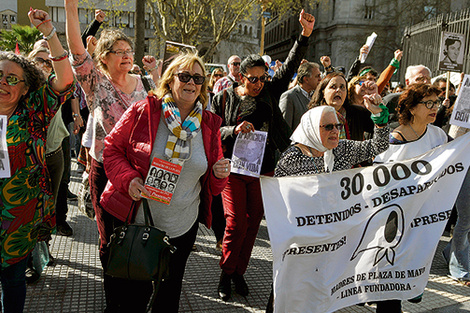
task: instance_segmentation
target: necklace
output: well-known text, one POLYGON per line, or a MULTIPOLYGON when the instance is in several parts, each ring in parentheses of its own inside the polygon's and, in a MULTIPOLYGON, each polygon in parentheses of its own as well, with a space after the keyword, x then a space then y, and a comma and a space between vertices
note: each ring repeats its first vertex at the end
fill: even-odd
POLYGON ((417 140, 419 138, 418 134, 416 132, 411 125, 412 124, 408 124, 411 129, 416 136, 417 140))

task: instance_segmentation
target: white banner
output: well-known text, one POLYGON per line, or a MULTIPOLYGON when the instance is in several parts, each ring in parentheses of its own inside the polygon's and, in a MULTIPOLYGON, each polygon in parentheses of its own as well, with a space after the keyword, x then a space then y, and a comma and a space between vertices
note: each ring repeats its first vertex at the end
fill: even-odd
POLYGON ((458 96, 454 105, 454 108, 451 115, 450 124, 455 124, 453 125, 461 126, 466 128, 470 128, 470 75, 465 75, 458 96))
POLYGON ((389 299, 410 299, 421 294, 426 286, 434 253, 449 216, 470 162, 470 136, 466 135, 419 157, 406 161, 312 176, 275 178, 261 177, 261 186, 268 229, 274 257, 273 261, 275 304, 275 312, 331 312, 357 303, 389 299))

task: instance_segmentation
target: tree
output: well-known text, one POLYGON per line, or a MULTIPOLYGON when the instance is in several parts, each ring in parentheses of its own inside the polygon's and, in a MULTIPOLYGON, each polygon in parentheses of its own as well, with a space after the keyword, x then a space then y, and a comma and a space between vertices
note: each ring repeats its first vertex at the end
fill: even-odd
POLYGON ((34 43, 39 40, 42 36, 40 32, 35 28, 28 26, 13 25, 11 30, 0 30, 0 49, 7 51, 15 51, 16 42, 18 42, 19 48, 22 53, 26 54, 30 52, 33 48, 34 43))
POLYGON ((178 41, 186 44, 197 45, 202 36, 211 34, 211 41, 206 52, 202 57, 206 59, 210 58, 221 41, 228 38, 230 34, 241 20, 253 9, 258 0, 147 0, 152 17, 152 21, 155 27, 156 33, 163 41, 168 40, 178 41))

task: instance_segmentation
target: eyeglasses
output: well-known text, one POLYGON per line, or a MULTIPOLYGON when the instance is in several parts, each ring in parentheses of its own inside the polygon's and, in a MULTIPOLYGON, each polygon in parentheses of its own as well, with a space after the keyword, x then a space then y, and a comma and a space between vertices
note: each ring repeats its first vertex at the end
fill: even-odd
POLYGON ((343 124, 339 123, 337 124, 331 124, 321 125, 320 127, 324 128, 327 131, 331 131, 335 128, 339 131, 341 131, 343 127, 343 124))
POLYGON ((242 74, 249 82, 254 84, 258 82, 258 79, 261 83, 265 83, 267 81, 268 77, 267 75, 263 75, 259 77, 253 76, 249 77, 243 74, 242 74))
POLYGON ((50 68, 52 68, 52 61, 49 59, 44 59, 40 57, 36 57, 34 60, 35 63, 37 64, 41 63, 50 68))
POLYGON ((418 102, 421 103, 425 104, 426 108, 431 109, 432 109, 439 106, 442 103, 438 100, 434 101, 430 100, 426 101, 422 101, 418 102))
POLYGON ((358 85, 362 86, 365 82, 366 81, 356 81, 355 84, 358 85))
POLYGON ((126 55, 130 56, 134 56, 135 52, 132 50, 113 50, 109 51, 109 52, 114 54, 120 57, 126 56, 126 55))
POLYGON ((241 63, 239 62, 232 62, 231 64, 234 66, 240 66, 241 63))
POLYGON ((25 82, 25 80, 21 80, 16 76, 12 75, 4 76, 3 72, 0 72, 0 81, 2 81, 3 77, 5 77, 7 84, 11 86, 15 86, 19 83, 21 82, 25 82))
POLYGON ((223 74, 214 74, 214 77, 223 77, 223 74))
POLYGON ((188 83, 192 78, 196 85, 201 85, 204 83, 205 79, 205 77, 201 75, 191 75, 187 73, 178 73, 173 75, 177 76, 180 81, 184 83, 188 83))

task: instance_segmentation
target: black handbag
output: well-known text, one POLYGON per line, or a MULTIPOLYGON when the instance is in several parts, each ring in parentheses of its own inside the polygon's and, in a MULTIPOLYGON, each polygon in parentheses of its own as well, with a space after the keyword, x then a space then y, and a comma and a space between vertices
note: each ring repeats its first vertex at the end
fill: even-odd
POLYGON ((145 224, 129 224, 129 216, 135 206, 135 202, 129 213, 123 226, 116 227, 108 244, 109 252, 106 274, 115 277, 132 280, 149 281, 154 281, 156 289, 159 283, 169 275, 169 269, 170 255, 177 249, 169 243, 169 238, 165 232, 155 227, 148 204, 147 199, 143 199, 143 204, 145 224))

